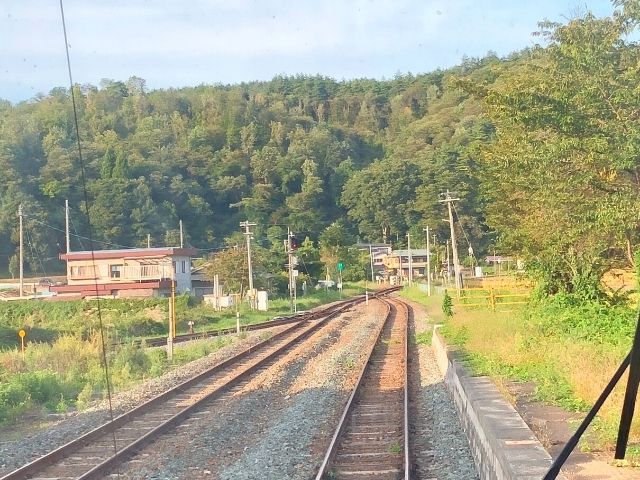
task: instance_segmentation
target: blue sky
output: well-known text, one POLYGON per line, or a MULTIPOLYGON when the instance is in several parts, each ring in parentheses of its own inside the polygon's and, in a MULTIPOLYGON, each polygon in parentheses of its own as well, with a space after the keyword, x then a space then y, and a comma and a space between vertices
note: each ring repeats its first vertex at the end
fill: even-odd
MULTIPOLYGON (((330 0, 323 1, 287 0, 64 0, 74 81, 97 85, 102 78, 124 80, 133 75, 146 79, 149 89, 269 79, 278 74, 322 74, 338 79, 391 77, 397 72, 421 73, 458 64, 463 55, 480 57, 490 50, 503 55, 533 44, 538 21, 545 19, 563 21, 588 8, 598 16, 611 15, 611 2, 603 0, 330 0)), ((63 39, 58 0, 0 0, 0 97, 17 102, 68 84, 63 39)))

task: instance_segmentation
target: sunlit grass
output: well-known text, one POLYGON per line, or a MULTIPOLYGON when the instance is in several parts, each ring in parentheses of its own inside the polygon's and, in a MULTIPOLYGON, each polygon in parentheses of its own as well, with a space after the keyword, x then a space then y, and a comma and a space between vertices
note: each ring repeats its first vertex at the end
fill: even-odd
MULTIPOLYGON (((441 331, 448 343, 457 345, 463 350, 463 358, 474 374, 492 376, 501 390, 506 391, 505 382, 511 380, 535 382, 537 399, 574 411, 585 412, 594 403, 627 353, 630 346, 629 332, 620 333, 624 338, 616 339, 607 334, 595 335, 589 330, 581 336, 579 328, 589 328, 589 309, 578 311, 584 317, 583 322, 577 327, 575 336, 557 333, 548 327, 558 320, 554 317, 544 317, 555 309, 539 309, 531 305, 494 312, 489 309, 463 307, 454 303, 454 316, 446 321, 441 309, 442 296, 427 297, 425 293, 414 287, 403 291, 401 295, 424 305, 433 323, 445 323, 441 331)), ((589 431, 588 445, 590 449, 610 449, 615 442, 626 382, 625 376, 603 407, 597 421, 589 431)), ((637 405, 630 440, 635 443, 640 442, 640 405, 637 405)))

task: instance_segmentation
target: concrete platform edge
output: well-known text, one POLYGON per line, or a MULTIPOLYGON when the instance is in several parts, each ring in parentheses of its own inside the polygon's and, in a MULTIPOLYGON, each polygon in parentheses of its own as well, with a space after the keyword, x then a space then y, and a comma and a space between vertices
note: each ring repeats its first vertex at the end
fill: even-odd
MULTIPOLYGON (((481 480, 532 480, 541 479, 551 466, 552 460, 550 456, 518 413, 504 398, 495 385, 488 377, 473 377, 465 369, 451 348, 447 346, 437 329, 434 328, 432 345, 439 368, 444 377, 445 385, 452 396, 463 428, 466 434, 478 473, 481 480)), ((564 480, 564 476, 558 475, 558 480, 564 480)))

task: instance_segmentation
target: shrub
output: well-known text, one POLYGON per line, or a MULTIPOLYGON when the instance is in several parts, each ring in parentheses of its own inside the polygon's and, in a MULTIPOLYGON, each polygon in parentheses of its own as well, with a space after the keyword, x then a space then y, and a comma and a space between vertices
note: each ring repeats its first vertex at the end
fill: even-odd
POLYGON ((635 312, 630 308, 619 305, 610 306, 601 302, 592 300, 585 301, 569 294, 558 294, 535 304, 529 312, 529 317, 533 319, 539 319, 538 330, 540 335, 547 337, 555 336, 573 340, 586 340, 600 344, 623 345, 630 344, 634 334, 637 317, 635 312))
POLYGON ((13 379, 12 381, 0 383, 0 422, 4 422, 14 416, 25 408, 30 404, 30 397, 23 385, 13 379))
POLYGON ((150 362, 149 375, 153 377, 158 376, 164 373, 168 368, 169 364, 166 349, 153 349, 147 353, 150 362))
POLYGON ((452 310, 453 302, 451 296, 449 295, 447 290, 445 290, 442 303, 442 310, 446 318, 449 318, 453 316, 453 308, 452 310))
POLYGON ((41 404, 46 404, 53 401, 57 402, 64 389, 56 374, 49 371, 40 371, 36 372, 23 373, 20 376, 21 383, 28 392, 31 399, 35 402, 41 404))
POLYGON ((86 383, 82 390, 78 394, 77 398, 76 405, 79 410, 83 410, 87 408, 92 400, 93 394, 93 387, 90 383, 86 383))
POLYGON ((149 370, 151 363, 145 351, 141 348, 134 345, 126 345, 117 350, 113 355, 111 366, 111 371, 114 385, 124 386, 134 379, 143 377, 149 370))

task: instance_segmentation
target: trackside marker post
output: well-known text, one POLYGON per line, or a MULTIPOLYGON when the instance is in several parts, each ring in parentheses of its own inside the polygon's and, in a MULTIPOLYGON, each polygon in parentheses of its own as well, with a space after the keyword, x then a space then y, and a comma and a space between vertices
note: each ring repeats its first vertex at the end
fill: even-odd
POLYGON ((26 333, 24 329, 20 329, 18 333, 19 336, 21 340, 21 349, 22 355, 24 358, 25 352, 25 343, 24 339, 26 335, 26 333))

